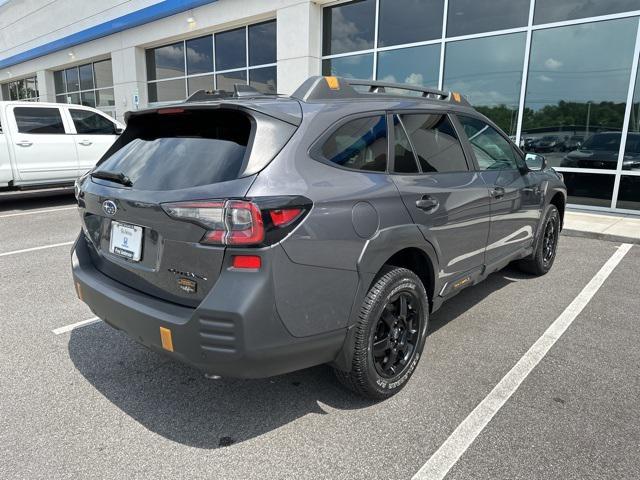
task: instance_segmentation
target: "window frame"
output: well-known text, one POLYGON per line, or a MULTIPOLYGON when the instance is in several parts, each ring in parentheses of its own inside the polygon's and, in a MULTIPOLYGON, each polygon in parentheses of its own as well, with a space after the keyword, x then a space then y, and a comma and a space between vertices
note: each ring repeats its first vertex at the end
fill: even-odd
MULTIPOLYGON (((451 111, 434 108, 428 108, 424 109, 399 109, 391 111, 391 116, 398 115, 403 129, 409 141, 418 169, 418 173, 409 173, 395 172, 395 148, 391 148, 392 155, 392 159, 387 162, 390 166, 389 171, 394 175, 440 175, 472 172, 476 170, 475 158, 470 161, 469 151, 465 147, 466 134, 463 138, 460 133, 460 130, 455 120, 457 120, 451 111), (412 140, 405 127, 400 115, 412 115, 410 114, 423 115, 442 115, 447 117, 451 124, 458 138, 467 167, 467 170, 459 170, 443 172, 424 172, 421 166, 412 140)), ((389 120, 387 123, 388 137, 390 131, 393 136, 393 140, 392 147, 395 147, 395 132, 389 128, 389 120)))
POLYGON ((369 174, 386 175, 390 173, 390 150, 392 147, 390 140, 390 131, 388 119, 388 112, 385 110, 370 110, 348 115, 340 119, 340 121, 334 123, 330 126, 319 136, 312 143, 307 153, 314 160, 334 168, 340 169, 345 171, 369 174), (326 158, 322 153, 322 148, 330 136, 343 126, 353 120, 372 117, 384 117, 386 125, 387 153, 386 166, 385 171, 378 171, 355 169, 338 164, 326 158))

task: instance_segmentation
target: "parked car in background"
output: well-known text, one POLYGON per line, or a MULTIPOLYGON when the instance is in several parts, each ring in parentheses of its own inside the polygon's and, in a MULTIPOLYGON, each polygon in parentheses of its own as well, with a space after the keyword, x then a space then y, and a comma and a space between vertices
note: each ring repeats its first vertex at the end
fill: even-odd
POLYGON ((552 135, 546 135, 541 138, 533 143, 533 150, 538 153, 550 152, 563 151, 565 148, 564 140, 558 136, 552 135))
POLYGON ((570 151, 575 150, 580 148, 584 140, 584 136, 578 135, 573 135, 568 138, 565 142, 565 151, 570 151))
POLYGON ((91 169, 113 143, 119 134, 124 129, 124 125, 100 111, 93 108, 77 105, 31 102, 5 101, 0 103, 0 188, 17 189, 36 186, 52 186, 70 184, 79 176, 91 169))
MULTIPOLYGON (((586 168, 607 169, 615 170, 617 167, 621 138, 621 132, 600 132, 592 135, 583 143, 579 149, 569 152, 563 159, 560 166, 563 167, 586 168)), ((630 132, 628 135, 623 160, 623 170, 636 170, 640 169, 640 133, 634 133, 630 132)))

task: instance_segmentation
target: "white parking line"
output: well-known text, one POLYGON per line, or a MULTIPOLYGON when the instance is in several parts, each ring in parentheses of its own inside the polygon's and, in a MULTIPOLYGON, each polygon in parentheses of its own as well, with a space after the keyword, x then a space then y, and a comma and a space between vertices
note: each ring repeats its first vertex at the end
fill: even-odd
POLYGON ((40 250, 58 247, 63 246, 67 246, 72 245, 75 241, 69 241, 71 242, 66 242, 35 247, 24 249, 0 253, 0 257, 30 252, 40 250))
POLYGON ((99 317, 94 317, 89 319, 78 322, 52 330, 55 335, 58 335, 69 332, 76 329, 101 321, 99 317))
POLYGON ((563 334, 593 297, 633 245, 624 243, 618 249, 563 312, 505 376, 456 429, 414 476, 412 480, 442 480, 495 415, 518 388, 528 375, 545 356, 551 348, 563 334))
POLYGON ((37 214, 53 212, 77 209, 77 206, 73 206, 69 207, 65 207, 46 209, 35 210, 23 212, 16 213, 4 214, 0 215, 0 218, 5 218, 37 214))

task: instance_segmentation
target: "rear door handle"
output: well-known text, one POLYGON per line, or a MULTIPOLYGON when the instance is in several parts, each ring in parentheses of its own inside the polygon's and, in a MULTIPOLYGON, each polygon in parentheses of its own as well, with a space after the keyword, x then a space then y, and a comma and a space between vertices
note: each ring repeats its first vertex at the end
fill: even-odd
POLYGON ((494 187, 491 191, 491 196, 495 199, 499 199, 505 196, 505 189, 502 187, 494 187))
POLYGON ((92 145, 92 142, 88 140, 85 139, 80 142, 79 143, 84 146, 88 146, 92 145))
POLYGON ((427 211, 431 211, 438 207, 439 201, 436 199, 425 194, 420 200, 419 198, 416 202, 416 207, 422 210, 427 211))
POLYGON ((19 142, 16 142, 16 145, 24 147, 28 147, 34 144, 32 142, 28 140, 23 140, 19 142))

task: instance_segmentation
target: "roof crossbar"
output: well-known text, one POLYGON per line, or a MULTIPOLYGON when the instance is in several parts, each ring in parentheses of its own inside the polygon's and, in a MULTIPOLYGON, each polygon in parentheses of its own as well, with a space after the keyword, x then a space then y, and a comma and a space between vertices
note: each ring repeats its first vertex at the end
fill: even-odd
POLYGON ((202 89, 195 92, 187 98, 185 102, 189 103, 231 98, 244 98, 249 97, 264 96, 265 94, 246 84, 235 83, 233 92, 218 89, 216 90, 206 90, 202 89))

